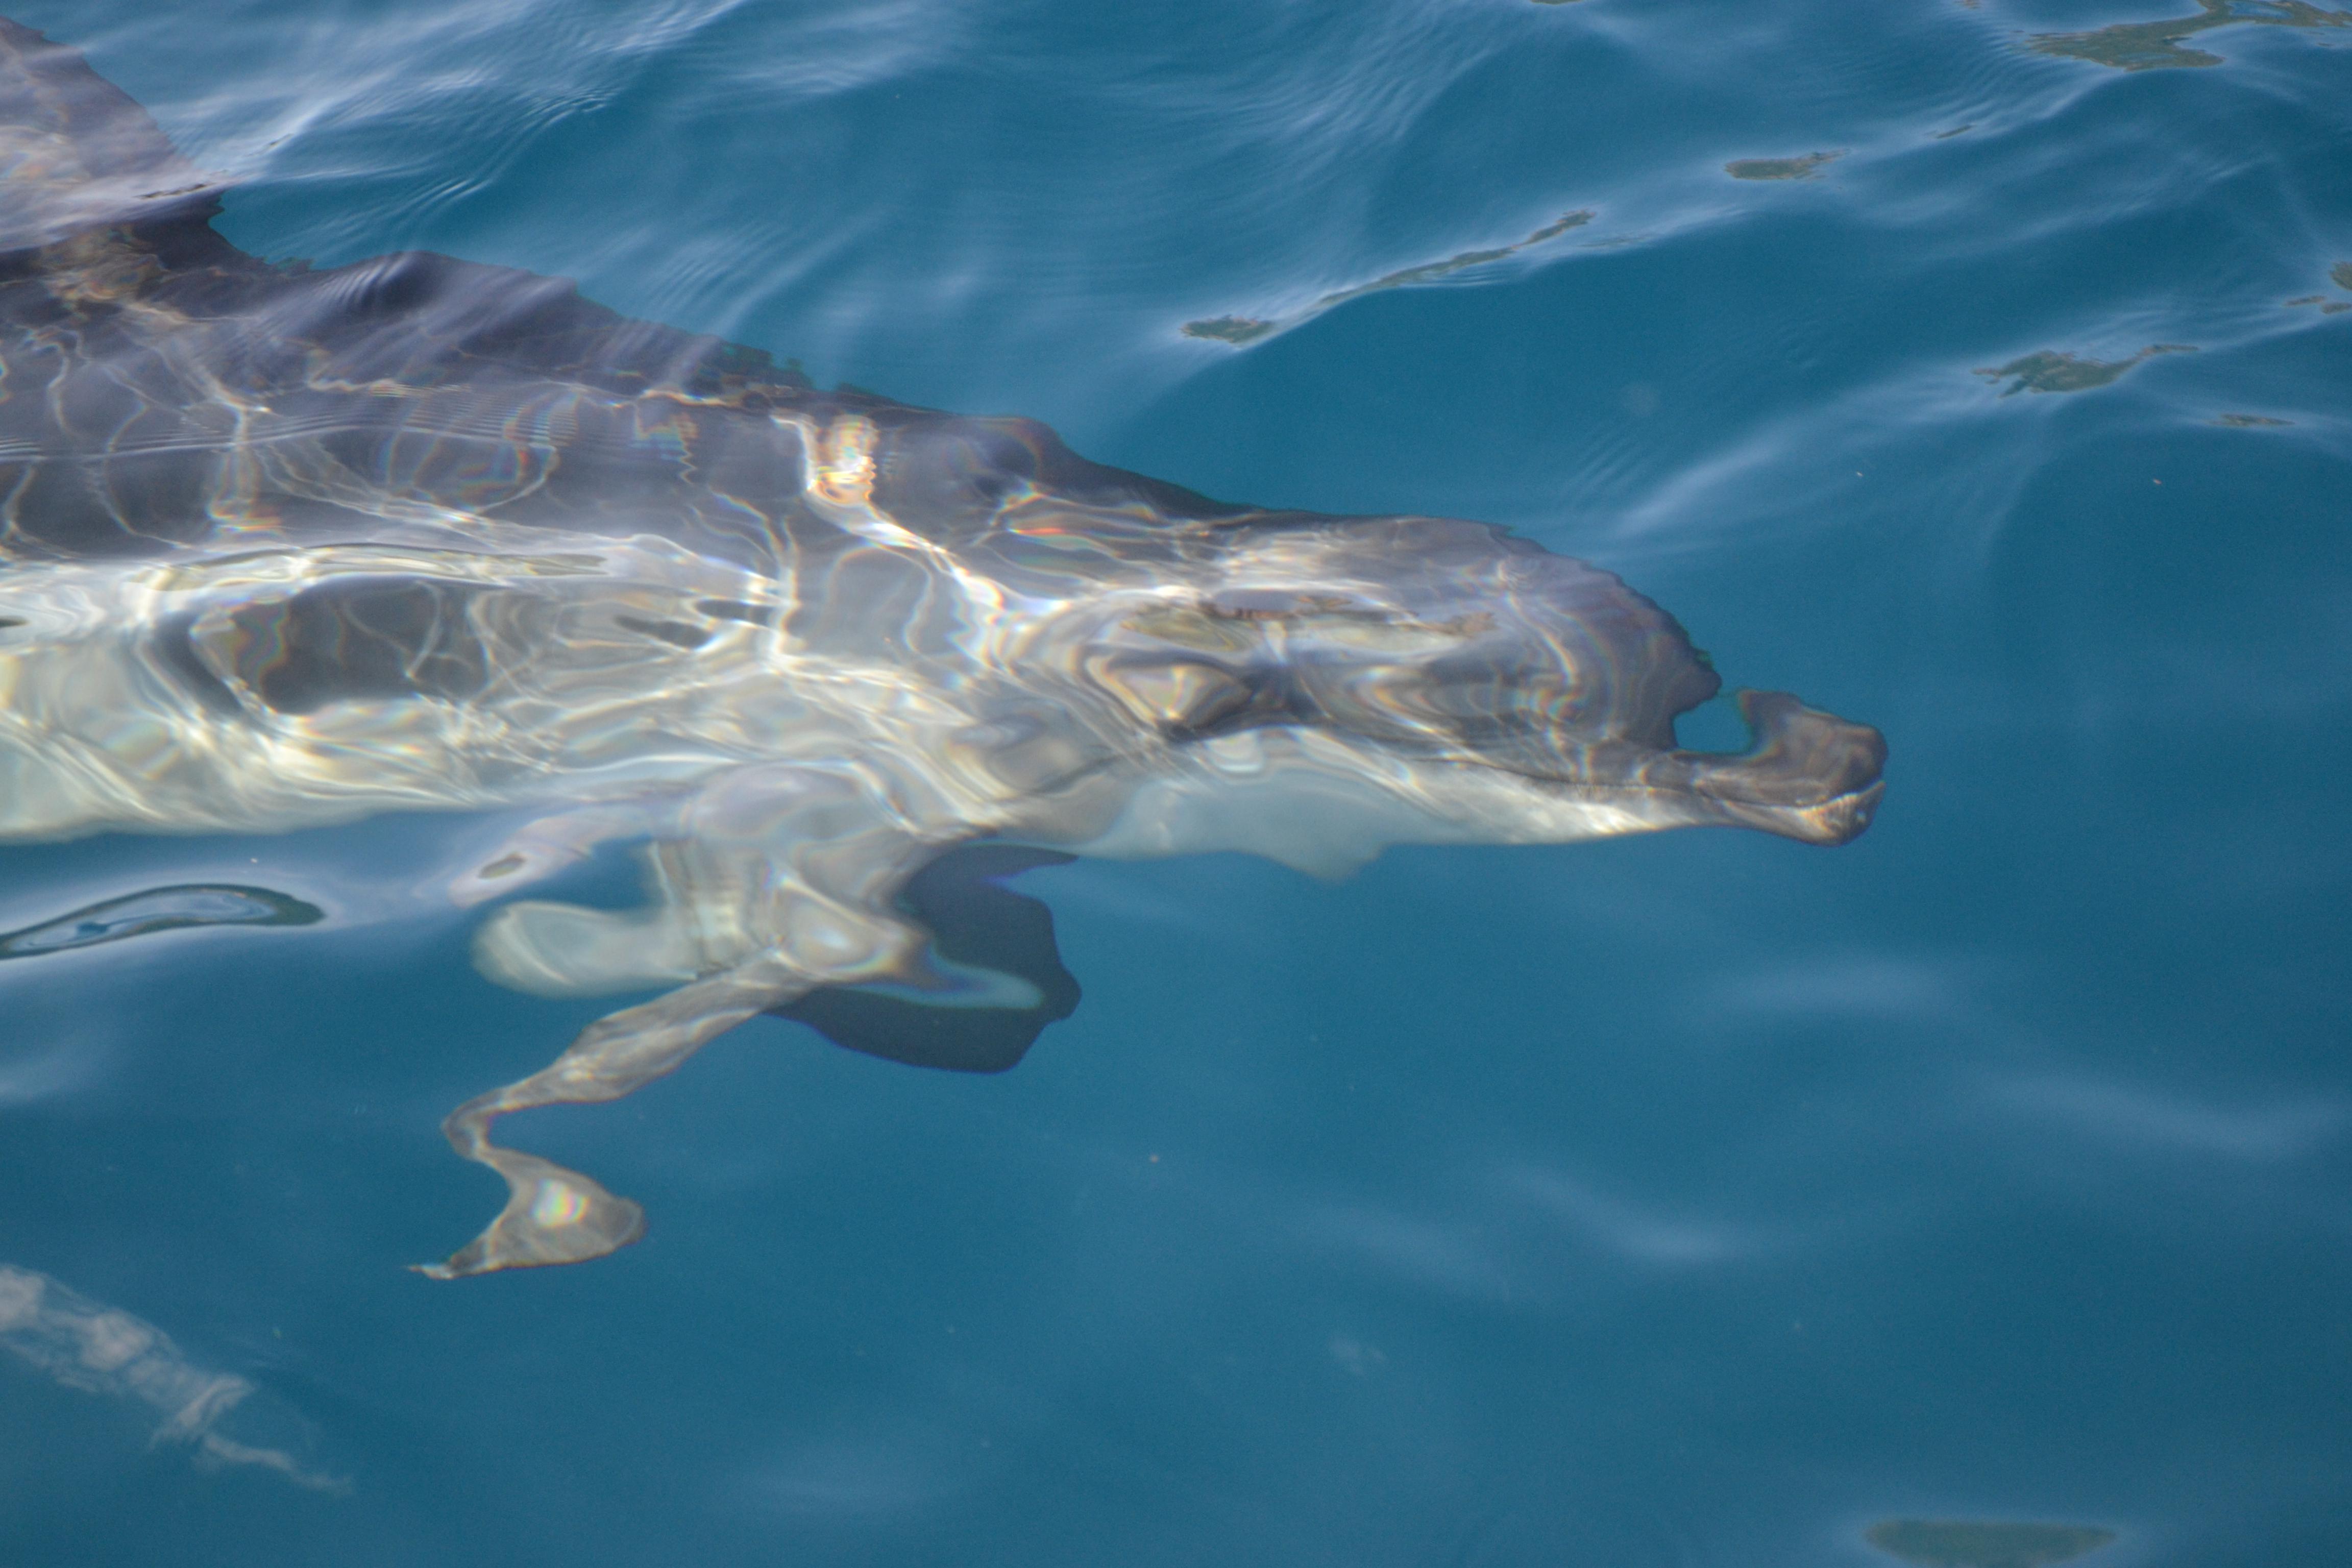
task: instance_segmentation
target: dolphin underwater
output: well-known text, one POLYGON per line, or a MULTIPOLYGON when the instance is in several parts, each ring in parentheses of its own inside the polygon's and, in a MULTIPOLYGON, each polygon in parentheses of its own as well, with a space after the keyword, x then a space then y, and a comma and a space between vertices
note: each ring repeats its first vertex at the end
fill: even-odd
MULTIPOLYGON (((1335 516, 1234 505, 1079 458, 1033 420, 959 416, 811 382, 757 351, 615 315, 562 280, 415 252, 319 271, 255 259, 213 231, 221 191, 73 50, 0 21, 0 840, 293 830, 395 812, 510 811, 527 825, 447 889, 459 905, 505 899, 606 844, 635 844, 647 901, 626 911, 509 899, 480 927, 476 961, 492 980, 551 997, 660 991, 592 1024, 545 1069, 459 1106, 443 1126, 456 1151, 506 1178, 509 1201, 478 1237, 425 1272, 439 1279, 598 1258, 642 1234, 642 1209, 581 1173, 491 1141, 508 1112, 623 1097, 761 1012, 804 1017, 845 1045, 929 1066, 1004 1068, 1076 999, 1042 908, 1000 882, 1041 859, 1249 851, 1318 874, 1340 874, 1394 844, 1537 844, 1718 824, 1835 846, 1864 831, 1882 794, 1883 738, 1778 692, 1741 693, 1752 743, 1738 754, 1679 749, 1675 718, 1717 693, 1719 679, 1672 616, 1609 574, 1486 524, 1425 516, 1335 516)), ((165 918, 100 913, 59 931, 105 932, 165 918)))

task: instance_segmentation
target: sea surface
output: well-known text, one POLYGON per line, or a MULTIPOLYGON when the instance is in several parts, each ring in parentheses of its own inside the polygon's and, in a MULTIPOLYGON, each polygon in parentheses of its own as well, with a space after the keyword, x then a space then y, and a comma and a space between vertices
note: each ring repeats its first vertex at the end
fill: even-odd
MULTIPOLYGON (((479 824, 424 815, 272 837, 93 839, 0 850, 0 924, 19 932, 131 889, 234 883, 317 903, 307 923, 262 900, 199 925, 117 911, 131 941, 0 940, 0 1297, 46 1303, 0 1341, 0 1563, 11 1568, 732 1565, 1962 1568, 2320 1568, 2352 1557, 2352 14, 2300 0, 630 0, 8 1, 14 17, 77 47, 231 190, 218 227, 251 253, 327 267, 410 247, 565 277, 621 312, 727 337, 909 404, 1043 418, 1084 455, 1236 500, 1486 519, 1614 571, 1675 613, 1733 684, 1782 689, 1886 732, 1888 795, 1869 834, 1834 851, 1728 830, 1534 848, 1401 848, 1338 884, 1234 855, 1031 871, 1085 1000, 1002 1077, 928 1072, 838 1050, 799 1024, 761 1018, 629 1100, 518 1118, 509 1135, 645 1202, 648 1239, 596 1264, 439 1284, 405 1270, 470 1237, 498 1194, 436 1131, 453 1105, 540 1066, 604 1006, 501 991, 467 962, 476 915, 407 892, 479 824), (243 1394, 198 1436, 167 1419, 206 1388, 243 1394)), ((1685 721, 1686 742, 1738 744, 1727 698, 1685 721)))

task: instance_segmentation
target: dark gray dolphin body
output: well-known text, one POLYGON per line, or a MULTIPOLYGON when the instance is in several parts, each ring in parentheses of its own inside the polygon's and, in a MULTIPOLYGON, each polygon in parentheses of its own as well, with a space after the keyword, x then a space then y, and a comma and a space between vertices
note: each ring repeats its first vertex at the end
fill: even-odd
POLYGON ((1259 510, 1085 461, 1034 421, 961 417, 811 384, 757 352, 616 316, 558 280, 415 253, 316 272, 257 261, 211 230, 218 191, 73 52, 0 22, 0 837, 289 829, 404 810, 521 809, 530 823, 448 890, 460 904, 503 897, 607 841, 640 841, 649 901, 633 912, 509 900, 483 927, 477 959, 493 979, 551 995, 667 989, 594 1024, 548 1069, 459 1108, 447 1135, 509 1181, 505 1212, 436 1276, 597 1257, 639 1234, 640 1211, 583 1175, 489 1142, 499 1114, 625 1094, 747 1016, 782 1009, 866 1050, 939 1066, 1000 1068, 1076 1000, 1042 910, 995 882, 1036 858, 1246 850, 1329 874, 1401 842, 1545 842, 1717 823, 1834 845, 1863 830, 1881 792, 1879 735, 1770 692, 1742 694, 1755 742, 1736 756, 1678 749, 1673 721, 1719 687, 1674 619, 1609 574, 1476 522, 1259 510))

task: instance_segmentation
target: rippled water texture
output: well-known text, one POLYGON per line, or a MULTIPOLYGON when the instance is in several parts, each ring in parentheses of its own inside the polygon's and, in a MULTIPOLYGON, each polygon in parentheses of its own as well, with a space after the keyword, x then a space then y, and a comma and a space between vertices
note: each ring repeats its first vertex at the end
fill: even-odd
MULTIPOLYGON (((667 816, 558 818, 481 779, 417 773, 409 810, 296 811, 343 744, 306 671, 486 711, 504 643, 433 640, 459 621, 572 651, 736 648, 765 590, 645 557, 596 569, 664 605, 580 630, 575 557, 490 584, 552 619, 478 615, 486 579, 406 537, 352 589, 248 560, 201 581, 15 575, 0 633, 22 646, 215 594, 182 662, 299 721, 305 773, 245 766, 218 811, 0 854, 0 1559, 102 1564, 861 1563, 2310 1564, 2352 1552, 2345 889, 2352 472, 2352 15, 2297 0, 1781 5, 1487 0, 1360 7, 865 5, 153 8, 17 3, 14 17, 83 51, 229 194, 217 229, 253 256, 331 269, 410 248, 565 279, 622 314, 737 342, 809 378, 812 493, 860 516, 858 416, 898 404, 1042 419, 1087 458, 1265 508, 1482 519, 1617 575, 1673 613, 1704 657, 1640 618, 1612 656, 1659 756, 1747 745, 1728 695, 1655 731, 1705 666, 1885 731, 1889 793, 1867 835, 1838 849, 1718 830, 1504 847, 1408 844, 1338 882, 1239 853, 1138 861, 1002 847, 926 871, 891 906, 932 940, 919 981, 810 993, 621 1102, 518 1115, 499 1137, 644 1204, 646 1239, 587 1265, 439 1283, 402 1269, 470 1236, 501 1195, 436 1131, 450 1107, 526 1074, 679 960, 629 921, 647 892, 705 914, 742 858, 663 859, 667 816)), ((1119 620, 1118 658, 1070 667, 1178 743, 1267 710, 1265 637, 1436 645, 1490 634, 1414 532, 1348 558, 1354 599, 1227 592, 1190 555, 1182 604, 1119 620)), ((119 757, 153 716, 75 667, 41 700, 105 717, 119 757)), ((1255 847, 1329 872, 1364 846, 1307 813, 1255 847)), ((917 622, 846 578, 827 603, 877 647, 917 622)), ((547 735, 597 728, 604 678, 541 690, 547 735)), ((711 845, 823 801, 730 795, 711 845)), ((1597 616, 1614 591, 1564 578, 1528 603, 1597 616)), ((1486 713, 1538 689, 1520 662, 1476 698, 1486 713)))

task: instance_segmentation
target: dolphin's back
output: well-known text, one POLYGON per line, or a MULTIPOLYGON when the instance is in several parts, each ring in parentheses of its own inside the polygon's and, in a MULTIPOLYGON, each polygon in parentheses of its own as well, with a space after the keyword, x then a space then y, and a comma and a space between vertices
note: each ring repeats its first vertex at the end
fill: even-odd
MULTIPOLYGON (((48 240, 0 251, 0 546, 18 560, 153 555, 236 539, 306 544, 379 539, 400 522, 452 513, 582 531, 757 534, 768 552, 791 521, 772 503, 798 488, 799 440, 764 410, 815 395, 804 379, 721 341, 626 319, 581 298, 570 282, 426 254, 389 255, 325 272, 271 267, 241 252, 210 229, 211 201, 48 238, 59 221, 106 205, 9 176, 0 190, 0 236, 48 240)), ((0 119, 24 119, 22 91, 0 105, 0 119)))
POLYGON ((853 415, 874 425, 884 448, 879 479, 910 528, 950 535, 977 525, 1008 490, 1027 485, 1080 500, 1189 521, 1241 513, 1174 486, 1084 461, 1034 421, 959 418, 846 389, 825 393, 763 352, 623 315, 583 298, 572 282, 415 251, 323 270, 274 266, 246 254, 212 230, 222 186, 178 155, 144 111, 62 46, 0 19, 0 551, 16 560, 153 556, 215 545, 372 542, 465 518, 575 533, 656 533, 751 567, 838 537, 803 504, 806 435, 853 415))
POLYGON ((709 511, 713 484, 761 495, 798 450, 772 428, 730 444, 724 425, 681 432, 674 412, 716 401, 737 408, 813 395, 806 380, 719 340, 626 319, 581 298, 571 282, 425 254, 392 255, 323 272, 273 267, 244 253, 211 229, 222 186, 179 155, 142 108, 90 70, 76 52, 0 18, 0 491, 6 522, 0 542, 16 559, 152 555, 259 533, 307 543, 380 536, 389 513, 474 509, 593 531, 599 517, 638 530, 664 516, 686 527, 709 511), (707 473, 688 477, 686 447, 698 438, 707 473), (665 407, 642 406, 648 392, 671 395, 665 407))

